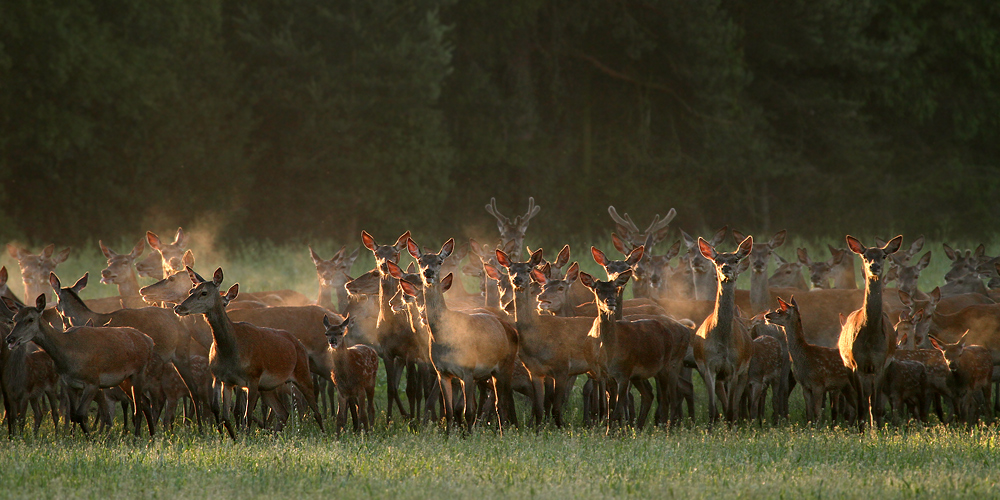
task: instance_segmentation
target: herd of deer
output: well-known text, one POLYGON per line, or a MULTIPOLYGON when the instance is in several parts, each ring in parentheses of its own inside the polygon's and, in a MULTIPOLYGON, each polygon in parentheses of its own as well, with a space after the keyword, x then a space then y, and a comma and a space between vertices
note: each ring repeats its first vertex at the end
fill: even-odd
POLYGON ((528 223, 541 210, 530 198, 528 212, 511 220, 500 213, 494 199, 485 209, 496 218, 501 235, 498 246, 445 242, 438 251, 419 246, 407 231, 392 244, 380 244, 365 231, 361 243, 374 254, 375 268, 353 280, 348 274, 359 252, 342 249, 328 261, 309 248, 320 283, 316 304, 290 289, 241 294, 236 283, 225 291, 221 267, 207 280, 194 271, 194 258, 181 228, 171 244, 150 232, 126 255, 99 244, 108 261, 100 282, 118 286, 119 296, 85 301, 79 297, 89 275, 64 288, 54 269, 70 255, 49 245, 38 255, 8 244, 10 255, 18 260, 27 298, 37 298, 26 306, 7 287, 7 269, 0 269, 0 332, 3 336, 0 378, 9 433, 20 432, 31 404, 36 432, 48 411, 58 428, 60 412, 88 433, 90 408, 96 402, 99 425, 110 428, 117 401, 138 435, 144 419, 150 436, 160 424, 171 427, 179 406, 200 427, 208 409, 230 437, 254 424, 280 431, 287 422, 291 403, 313 412, 318 425, 337 400, 337 433, 351 415, 355 431, 373 424, 376 374, 380 358, 386 371, 388 420, 396 409, 406 419, 443 417, 448 425, 518 425, 514 392, 527 396, 535 426, 549 420, 559 427, 577 376, 587 376, 582 393, 584 422, 643 427, 656 400, 655 423, 668 424, 694 417, 693 369, 705 382, 709 422, 764 418, 766 395, 771 392, 773 420, 788 419, 791 388, 801 385, 807 421, 820 423, 828 406, 831 419, 873 423, 888 418, 926 420, 932 405, 940 422, 956 419, 971 423, 991 412, 991 384, 1000 355, 1000 299, 1000 258, 985 257, 983 247, 963 252, 944 247, 953 264, 942 286, 924 294, 916 282, 930 260, 930 252, 910 263, 923 246, 923 237, 901 252, 902 235, 869 247, 847 235, 847 249, 830 248, 831 259, 815 263, 802 248, 793 262, 774 253, 786 240, 783 230, 764 243, 732 230, 737 249, 729 253, 717 249, 730 233, 723 227, 708 241, 685 234, 661 256, 652 249, 666 237, 674 210, 641 231, 628 215, 608 207, 616 228, 611 241, 624 258, 615 260, 591 246, 591 257, 607 271, 607 282, 580 270, 566 245, 550 263, 539 249, 521 254, 528 223), (480 279, 480 293, 468 293, 456 279, 461 273, 480 279), (861 258, 864 288, 857 289, 853 253, 861 258), (738 275, 750 270, 750 290, 736 289, 738 275), (404 270, 399 263, 405 251, 415 260, 404 270), (137 276, 159 280, 140 289, 137 276), (405 373, 405 406, 398 389, 405 373), (626 286, 631 282, 633 299, 623 299, 626 286), (772 256, 780 266, 769 274, 772 256), (636 410, 631 388, 640 396, 636 410), (141 261, 147 243, 152 251, 141 261))

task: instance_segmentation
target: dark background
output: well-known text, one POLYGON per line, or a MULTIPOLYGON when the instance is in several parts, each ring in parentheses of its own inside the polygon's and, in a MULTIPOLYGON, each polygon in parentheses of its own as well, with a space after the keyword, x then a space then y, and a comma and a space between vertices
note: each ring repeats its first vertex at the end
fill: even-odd
POLYGON ((612 203, 643 225, 674 206, 680 213, 674 224, 693 233, 728 224, 749 232, 785 229, 804 237, 908 232, 961 240, 992 237, 998 217, 1000 124, 1000 2, 927 0, 844 1, 822 0, 463 0, 160 0, 1 0, 0 22, 0 237, 41 243, 138 237, 145 229, 203 224, 220 228, 219 242, 253 238, 280 242, 319 237, 354 241, 362 227, 387 240, 407 229, 438 238, 467 235, 494 223, 483 207, 493 195, 506 215, 525 212, 529 195, 543 207, 531 233, 605 237, 612 226, 605 208, 612 203))

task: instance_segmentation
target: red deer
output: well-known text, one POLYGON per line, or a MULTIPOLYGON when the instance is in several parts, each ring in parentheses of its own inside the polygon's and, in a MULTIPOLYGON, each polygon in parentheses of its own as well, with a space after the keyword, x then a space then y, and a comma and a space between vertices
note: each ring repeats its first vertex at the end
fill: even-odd
POLYGON ((49 293, 48 280, 49 275, 60 263, 65 262, 69 255, 71 248, 66 248, 56 254, 54 244, 47 245, 38 255, 33 255, 25 249, 8 244, 7 248, 10 256, 18 261, 24 286, 26 299, 45 293, 48 303, 52 303, 49 293))
POLYGON ((161 257, 161 261, 162 273, 159 279, 174 273, 184 271, 183 257, 186 246, 187 248, 188 238, 181 227, 178 227, 174 239, 172 243, 165 243, 153 232, 147 230, 146 239, 151 249, 159 253, 161 257))
MULTIPOLYGON (((783 230, 778 232, 766 243, 757 242, 748 257, 751 271, 749 301, 750 299, 750 315, 756 315, 768 311, 771 306, 771 301, 768 271, 771 256, 776 248, 780 247, 785 241, 787 232, 783 230)), ((743 241, 747 237, 742 233, 733 229, 733 236, 736 241, 743 241)))
POLYGON ((10 289, 7 284, 9 276, 6 266, 0 266, 0 297, 5 297, 10 299, 14 302, 18 304, 24 304, 10 289))
POLYGON ((145 239, 140 239, 129 254, 119 254, 108 248, 99 240, 100 247, 107 261, 107 266, 101 273, 101 284, 116 285, 121 303, 121 307, 134 308, 139 308, 147 305, 140 295, 140 289, 135 269, 135 259, 143 253, 146 243, 145 239))
POLYGON ((717 388, 722 388, 727 400, 722 403, 728 420, 733 423, 739 416, 739 407, 747 382, 747 374, 752 351, 751 340, 746 326, 736 319, 735 304, 735 289, 740 265, 751 252, 753 244, 752 236, 748 236, 739 246, 735 253, 718 253, 713 246, 700 237, 697 243, 702 257, 714 264, 718 283, 714 311, 698 328, 696 334, 702 341, 693 341, 695 360, 707 388, 709 418, 713 422, 717 419, 716 408, 717 388))
POLYGON ((119 386, 128 394, 134 409, 133 428, 138 436, 141 417, 145 416, 150 436, 155 435, 155 425, 148 401, 145 396, 144 374, 153 354, 153 340, 134 328, 120 327, 96 327, 84 326, 71 328, 63 332, 58 331, 42 318, 46 303, 45 294, 39 294, 35 306, 18 306, 13 328, 6 338, 7 346, 12 350, 29 341, 35 342, 52 358, 57 372, 73 394, 70 415, 72 421, 79 424, 85 433, 89 433, 90 429, 87 421, 88 411, 99 389, 119 386))
POLYGON ((896 336, 888 317, 883 311, 883 276, 885 259, 899 249, 902 243, 902 236, 897 236, 881 247, 866 247, 859 240, 849 235, 845 238, 851 251, 861 256, 866 285, 863 306, 848 316, 841 332, 839 342, 839 350, 844 363, 857 376, 860 389, 860 407, 867 408, 869 424, 874 425, 873 410, 872 405, 878 400, 885 370, 895 350, 896 336))
POLYGON ((990 409, 990 386, 993 369, 993 361, 988 350, 981 346, 966 344, 966 339, 964 335, 956 343, 942 343, 933 338, 931 339, 934 347, 943 353, 952 375, 951 387, 953 391, 954 405, 959 418, 971 424, 977 422, 979 418, 980 408, 990 409))
POLYGON ((854 402, 856 398, 851 371, 845 367, 837 349, 814 345, 807 342, 803 331, 800 311, 794 297, 788 303, 778 297, 778 307, 764 316, 767 322, 783 328, 792 360, 792 370, 798 384, 802 386, 807 421, 818 423, 821 421, 824 398, 830 393, 830 402, 837 402, 843 394, 850 408, 855 408, 854 402))
POLYGON ((500 213, 496 206, 496 202, 495 198, 491 198, 490 204, 486 205, 486 211, 496 219, 500 235, 500 243, 499 247, 503 249, 509 249, 508 254, 515 259, 520 259, 521 253, 521 249, 525 247, 523 243, 529 221, 540 211, 540 206, 535 205, 534 197, 529 197, 528 204, 528 209, 524 215, 515 216, 513 221, 500 213))
POLYGON ((928 396, 929 386, 927 369, 923 363, 913 360, 903 360, 895 358, 887 369, 884 383, 886 396, 896 416, 897 422, 902 416, 904 409, 909 411, 911 417, 920 422, 926 422, 928 414, 928 396))
MULTIPOLYGON (((432 364, 438 375, 439 387, 443 396, 448 427, 455 421, 452 382, 453 378, 461 382, 465 405, 466 426, 470 428, 474 424, 476 411, 473 393, 474 382, 492 377, 496 380, 495 387, 498 394, 495 400, 498 420, 517 422, 511 389, 511 382, 518 349, 517 332, 493 315, 484 313, 469 314, 448 309, 444 301, 444 292, 451 284, 454 275, 440 277, 440 266, 454 249, 454 239, 447 240, 438 253, 424 253, 411 238, 406 243, 409 252, 417 261, 423 283, 424 312, 430 336, 428 348, 432 364)), ((418 292, 417 288, 404 280, 399 282, 405 293, 416 296, 418 292)))
POLYGON ((213 341, 209 356, 209 363, 214 378, 215 404, 220 404, 223 423, 231 438, 235 440, 235 432, 229 412, 230 395, 225 386, 246 388, 248 398, 247 416, 251 415, 259 395, 277 415, 275 430, 281 431, 289 414, 273 391, 290 381, 297 387, 314 415, 319 427, 323 428, 321 416, 315 400, 313 384, 309 372, 308 358, 301 342, 288 332, 259 327, 243 322, 234 323, 225 311, 225 305, 239 294, 238 284, 234 284, 224 296, 218 291, 223 279, 222 268, 217 269, 211 281, 204 280, 191 269, 186 269, 194 286, 188 298, 173 309, 180 316, 203 314, 212 329, 213 341))
POLYGON ((319 283, 319 294, 316 303, 320 306, 333 311, 344 312, 348 303, 348 295, 344 286, 350 279, 350 270, 359 254, 359 248, 355 249, 350 255, 345 254, 346 246, 343 247, 328 260, 322 259, 310 245, 309 249, 311 257, 315 266, 319 283), (336 293, 337 301, 336 308, 333 302, 333 294, 336 293))
MULTIPOLYGON (((34 419, 33 431, 37 435, 44 416, 41 406, 42 399, 47 398, 50 406, 54 427, 58 428, 60 400, 58 393, 59 381, 52 358, 33 343, 26 343, 13 350, 8 349, 7 342, 0 342, 0 387, 4 401, 5 418, 10 437, 23 428, 29 403, 33 411, 34 419)), ((0 322, 0 338, 5 338, 10 332, 10 327, 5 321, 13 318, 15 311, 9 310, 4 302, 0 299, 0 315, 5 320, 0 322)))
MULTIPOLYGON (((693 296, 688 297, 697 300, 711 300, 716 291, 718 279, 713 263, 701 253, 698 240, 682 230, 681 235, 689 251, 682 258, 682 265, 686 265, 690 269, 693 289, 693 296)), ((728 235, 728 227, 724 226, 717 231, 707 243, 714 248, 723 242, 728 235)))
POLYGON ((351 326, 352 320, 348 314, 342 322, 332 325, 328 317, 324 317, 323 323, 326 330, 325 334, 328 340, 330 352, 333 362, 333 379, 338 389, 338 411, 336 428, 338 435, 346 424, 347 412, 350 411, 355 432, 359 431, 359 423, 367 432, 375 419, 374 397, 378 363, 378 356, 372 348, 362 345, 348 347, 342 342, 346 332, 351 326))
POLYGON ((804 291, 809 291, 809 286, 802 274, 802 264, 796 261, 788 261, 774 252, 773 257, 778 261, 778 266, 768 281, 769 287, 776 288, 793 288, 804 291))

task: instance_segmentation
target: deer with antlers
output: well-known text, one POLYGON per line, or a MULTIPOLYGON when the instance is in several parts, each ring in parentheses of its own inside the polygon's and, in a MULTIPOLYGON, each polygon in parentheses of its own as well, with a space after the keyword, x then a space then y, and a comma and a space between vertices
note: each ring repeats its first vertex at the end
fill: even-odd
POLYGON ((275 431, 281 431, 289 414, 274 391, 288 382, 295 385, 314 414, 317 424, 323 429, 322 418, 316 403, 307 355, 300 341, 288 332, 259 327, 243 322, 234 323, 229 317, 224 307, 240 293, 236 283, 223 295, 219 291, 224 276, 221 268, 217 269, 211 281, 206 280, 187 267, 188 275, 194 285, 187 299, 173 309, 180 316, 203 314, 212 329, 213 341, 209 356, 209 365, 214 378, 213 387, 215 394, 214 404, 220 404, 223 424, 232 440, 236 438, 229 406, 231 396, 227 388, 242 387, 247 391, 248 401, 246 416, 251 414, 260 396, 276 415, 275 431))
POLYGON ((513 258, 519 260, 521 256, 521 248, 525 248, 523 243, 529 221, 540 211, 540 206, 535 205, 534 197, 529 197, 528 204, 528 210, 522 215, 515 216, 513 221, 501 214, 497 208, 495 198, 491 198, 490 204, 486 205, 486 211, 496 219, 500 235, 500 248, 509 250, 508 254, 513 258))

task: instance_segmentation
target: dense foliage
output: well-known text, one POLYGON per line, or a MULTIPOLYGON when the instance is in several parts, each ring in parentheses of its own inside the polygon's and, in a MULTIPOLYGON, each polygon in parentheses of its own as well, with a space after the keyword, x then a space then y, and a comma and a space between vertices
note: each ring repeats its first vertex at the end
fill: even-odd
POLYGON ((0 14, 0 236, 41 242, 136 236, 149 227, 208 224, 234 235, 281 240, 317 236, 345 238, 363 228, 387 235, 411 228, 438 236, 492 232, 492 221, 481 207, 494 195, 505 213, 522 212, 530 195, 544 208, 532 231, 596 236, 611 226, 604 209, 613 203, 642 221, 675 206, 680 214, 675 224, 694 232, 728 223, 749 230, 787 229, 801 235, 908 232, 955 238, 977 238, 995 231, 981 223, 1000 216, 995 199, 1000 192, 1000 4, 991 1, 901 0, 705 0, 512 0, 508 2, 433 0, 319 2, 314 0, 170 0, 147 5, 115 0, 6 0, 0 14))

